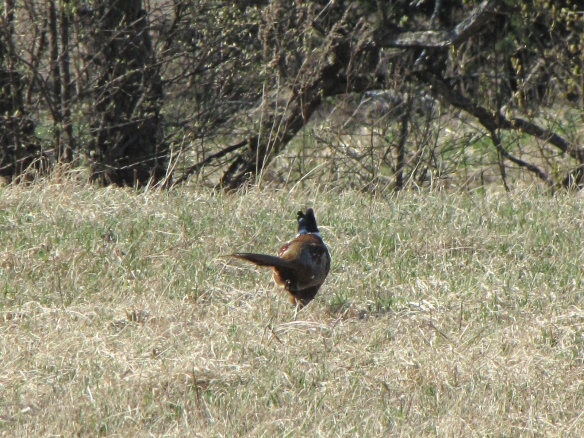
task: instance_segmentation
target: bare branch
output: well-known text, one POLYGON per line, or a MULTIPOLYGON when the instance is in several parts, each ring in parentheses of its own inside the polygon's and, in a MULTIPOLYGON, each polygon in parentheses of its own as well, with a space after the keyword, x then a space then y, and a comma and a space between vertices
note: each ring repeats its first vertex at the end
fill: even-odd
POLYGON ((446 102, 453 106, 463 110, 477 118, 482 125, 490 132, 500 129, 509 130, 517 130, 533 136, 551 144, 570 156, 581 164, 584 164, 584 150, 573 145, 559 135, 532 123, 520 118, 514 118, 508 119, 500 113, 492 112, 485 108, 472 102, 467 98, 456 92, 444 79, 439 77, 428 71, 421 71, 413 73, 415 76, 430 86, 432 91, 446 102))
POLYGON ((208 156, 208 157, 201 161, 193 165, 186 169, 182 176, 175 181, 172 185, 172 187, 182 183, 187 180, 190 175, 197 172, 205 166, 213 161, 218 159, 224 156, 249 144, 253 140, 248 140, 246 139, 234 145, 232 145, 223 149, 218 152, 208 156))
MULTIPOLYGON (((499 136, 493 131, 490 134, 492 141, 501 157, 508 159, 512 162, 521 167, 525 168, 529 171, 533 173, 540 179, 544 182, 552 189, 554 188, 555 184, 549 177, 545 172, 535 165, 527 162, 518 158, 514 156, 504 149, 501 143, 499 136)), ((503 175, 505 188, 508 192, 509 190, 503 173, 503 175)))
POLYGON ((408 31, 402 31, 395 28, 386 29, 388 28, 379 29, 374 37, 375 44, 380 47, 409 48, 445 48, 464 40, 476 33, 498 13, 502 2, 494 0, 485 0, 470 13, 467 17, 451 30, 445 31, 437 31, 431 30, 410 32, 408 31))
POLYGON ((555 146, 563 152, 566 153, 581 164, 584 164, 584 149, 576 147, 560 136, 530 122, 520 118, 512 118, 509 120, 504 120, 504 129, 515 129, 545 141, 555 146))
POLYGON ((533 136, 551 144, 582 164, 584 159, 584 150, 573 145, 559 135, 532 123, 520 118, 507 119, 501 113, 494 113, 479 105, 475 104, 454 90, 446 81, 427 71, 415 72, 415 76, 430 85, 432 91, 446 103, 463 110, 477 118, 482 125, 490 132, 494 144, 500 154, 514 163, 532 172, 549 186, 553 187, 554 183, 546 173, 538 167, 513 156, 502 147, 495 132, 500 129, 507 130, 517 130, 533 136))

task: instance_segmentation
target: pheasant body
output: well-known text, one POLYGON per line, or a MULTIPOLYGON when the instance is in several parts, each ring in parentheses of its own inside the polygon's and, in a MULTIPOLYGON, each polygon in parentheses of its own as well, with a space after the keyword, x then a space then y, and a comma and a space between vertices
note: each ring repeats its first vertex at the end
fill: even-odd
POLYGON ((300 307, 305 306, 313 299, 329 273, 331 258, 327 248, 319 234, 313 210, 309 208, 304 212, 298 211, 298 233, 296 237, 281 247, 276 256, 254 253, 236 253, 231 256, 260 266, 271 267, 274 271, 273 276, 276 283, 283 286, 288 293, 290 302, 300 307))

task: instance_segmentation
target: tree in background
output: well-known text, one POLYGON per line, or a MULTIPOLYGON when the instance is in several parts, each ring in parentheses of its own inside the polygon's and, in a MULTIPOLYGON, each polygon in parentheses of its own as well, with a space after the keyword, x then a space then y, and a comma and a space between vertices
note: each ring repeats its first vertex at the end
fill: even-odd
POLYGON ((10 180, 27 174, 33 167, 37 169, 42 167, 41 150, 34 136, 35 125, 25 110, 23 102, 23 93, 24 83, 21 73, 16 69, 17 59, 14 41, 15 37, 14 6, 13 0, 6 0, 3 5, 2 11, 2 19, 0 33, 0 176, 10 180))
POLYGON ((75 148, 71 110, 72 85, 70 69, 70 55, 69 34, 70 22, 73 12, 73 4, 68 0, 62 0, 58 2, 54 0, 48 0, 47 4, 48 12, 48 30, 49 36, 50 70, 49 77, 52 85, 51 89, 47 94, 47 102, 50 106, 53 122, 53 132, 54 148, 58 159, 64 162, 72 161, 75 148))
MULTIPOLYGON (((345 166, 340 173, 364 176, 359 183, 379 187, 385 167, 389 183, 399 190, 407 180, 421 186, 459 173, 472 180, 468 168, 498 168, 506 188, 508 170, 523 169, 552 188, 579 185, 582 179, 583 149, 578 138, 564 138, 564 122, 572 124, 582 98, 583 77, 581 52, 584 23, 576 2, 522 2, 513 6, 494 1, 458 3, 437 1, 431 2, 309 2, 305 3, 273 2, 263 8, 263 36, 267 83, 288 96, 277 111, 270 111, 255 128, 256 134, 246 144, 247 150, 235 154, 220 183, 231 189, 254 177, 282 152, 286 145, 328 98, 338 107, 352 98, 362 110, 369 103, 386 99, 385 113, 391 115, 391 120, 382 115, 376 120, 368 119, 355 130, 368 133, 371 140, 365 145, 343 139, 346 134, 338 131, 337 138, 321 138, 330 151, 340 152, 356 163, 353 168, 345 166), (455 132, 446 142, 442 133, 445 128, 455 132), (572 114, 557 104, 561 101, 572 108, 572 114)), ((358 114, 350 110, 346 117, 357 119, 358 114)))
POLYGON ((142 8, 142 0, 105 0, 95 2, 94 9, 84 11, 91 24, 91 36, 89 41, 93 68, 97 70, 97 84, 92 88, 93 110, 90 147, 91 178, 109 184, 137 186, 162 181, 166 175, 168 147, 164 141, 161 112, 163 94, 162 83, 149 32, 148 16, 142 8))
MULTIPOLYGON (((378 192, 414 187, 474 186, 500 180, 507 189, 515 179, 536 178, 550 188, 581 186, 584 180, 581 117, 582 102, 584 17, 575 0, 502 2, 494 1, 445 2, 440 0, 404 1, 314 0, 302 2, 255 0, 228 2, 217 0, 162 0, 155 2, 99 0, 89 1, 28 0, 15 6, 12 22, 18 35, 2 56, 20 76, 24 103, 11 113, 28 114, 35 120, 37 136, 54 159, 89 167, 92 180, 115 185, 180 184, 195 174, 200 183, 232 190, 249 183, 283 185, 311 179, 378 192)), ((17 141, 5 135, 7 152, 17 141)))

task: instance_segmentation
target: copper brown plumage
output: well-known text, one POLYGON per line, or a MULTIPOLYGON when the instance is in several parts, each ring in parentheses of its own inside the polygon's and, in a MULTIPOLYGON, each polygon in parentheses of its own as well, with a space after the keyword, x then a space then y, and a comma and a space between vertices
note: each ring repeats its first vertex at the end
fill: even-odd
POLYGON ((262 266, 273 268, 274 272, 273 276, 276 283, 283 286, 288 293, 290 302, 302 308, 313 299, 329 273, 331 259, 327 248, 320 236, 313 209, 309 208, 305 212, 299 211, 297 216, 298 220, 298 233, 295 238, 281 247, 276 256, 254 253, 235 253, 230 256, 262 266))

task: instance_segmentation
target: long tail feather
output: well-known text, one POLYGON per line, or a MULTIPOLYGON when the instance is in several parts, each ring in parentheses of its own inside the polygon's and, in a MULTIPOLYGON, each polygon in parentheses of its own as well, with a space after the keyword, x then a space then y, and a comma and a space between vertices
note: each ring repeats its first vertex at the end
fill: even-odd
POLYGON ((279 257, 265 254, 251 253, 235 253, 230 256, 240 259, 245 260, 260 266, 273 267, 283 269, 293 269, 294 265, 290 262, 279 257))

